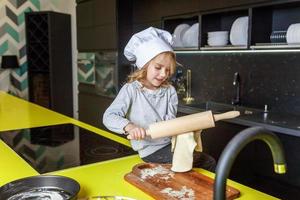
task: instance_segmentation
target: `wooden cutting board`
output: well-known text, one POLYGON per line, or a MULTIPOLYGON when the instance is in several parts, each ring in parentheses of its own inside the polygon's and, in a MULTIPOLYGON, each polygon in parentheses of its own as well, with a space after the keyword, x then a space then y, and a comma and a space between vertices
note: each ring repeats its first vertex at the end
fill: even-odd
MULTIPOLYGON (((189 200, 187 199, 196 200, 209 200, 213 199, 213 186, 214 180, 208 177, 193 170, 186 172, 174 172, 170 170, 172 164, 163 164, 145 163, 134 166, 132 171, 124 176, 125 180, 137 187, 154 198, 160 200, 166 199, 167 200, 177 200, 182 199, 189 200)), ((239 197, 240 192, 236 189, 227 185, 226 193, 227 199, 233 199, 239 197)))

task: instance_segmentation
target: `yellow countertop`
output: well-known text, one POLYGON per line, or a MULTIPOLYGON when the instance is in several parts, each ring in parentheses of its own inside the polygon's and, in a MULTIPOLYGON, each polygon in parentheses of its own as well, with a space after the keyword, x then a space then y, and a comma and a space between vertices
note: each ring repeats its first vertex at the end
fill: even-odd
POLYGON ((12 130, 19 129, 36 127, 59 124, 72 123, 79 126, 87 129, 110 139, 130 147, 130 143, 128 140, 111 133, 104 131, 87 124, 53 111, 40 106, 29 102, 20 98, 15 97, 4 92, 0 90, 0 131, 12 130))
POLYGON ((13 180, 29 176, 39 175, 39 173, 35 170, 25 161, 8 146, 0 139, 0 186, 1 186, 13 180))
MULTIPOLYGON (((81 166, 49 173, 50 174, 62 175, 74 178, 80 183, 81 187, 79 197, 85 197, 99 195, 117 195, 128 196, 137 199, 152 199, 152 198, 127 182, 123 178, 126 173, 129 173, 134 165, 142 162, 139 156, 135 155, 117 159, 81 166)), ((0 131, 12 130, 26 128, 51 125, 68 123, 72 123, 81 127, 89 130, 115 141, 130 147, 128 140, 111 133, 99 129, 87 124, 60 114, 13 96, 9 95, 4 92, 0 91, 0 131)), ((38 175, 36 171, 0 139, 0 186, 17 179, 29 176, 38 175)), ((258 191, 229 180, 227 184, 240 190, 242 196, 238 199, 248 200, 246 199, 276 199, 276 198, 258 191)), ((202 169, 194 169, 213 178, 214 174, 202 169)))
MULTIPOLYGON (((53 172, 48 174, 61 175, 73 178, 80 183, 82 188, 78 196, 81 198, 96 196, 101 195, 112 195, 125 196, 140 200, 153 199, 149 196, 134 186, 125 181, 123 177, 127 173, 131 172, 133 166, 137 164, 142 162, 140 158, 136 155, 117 159, 111 160, 74 168, 53 172)), ((246 200, 260 199, 267 200, 276 199, 276 198, 245 186, 233 181, 229 180, 228 185, 238 189, 242 193, 239 199, 246 200)), ((201 169, 194 169, 197 171, 212 178, 214 177, 214 174, 205 170, 201 169)))

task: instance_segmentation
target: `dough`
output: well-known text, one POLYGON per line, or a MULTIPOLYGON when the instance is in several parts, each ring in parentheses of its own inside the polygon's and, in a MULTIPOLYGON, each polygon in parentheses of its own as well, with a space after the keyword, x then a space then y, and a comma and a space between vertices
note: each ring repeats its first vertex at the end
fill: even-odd
POLYGON ((194 133, 194 137, 195 141, 197 144, 196 148, 195 146, 195 151, 200 152, 202 152, 203 151, 202 142, 201 136, 202 130, 198 130, 200 131, 195 131, 194 133))
MULTIPOLYGON (((196 143, 194 137, 194 132, 189 132, 179 135, 177 135, 175 142, 175 146, 171 170, 175 172, 185 172, 191 170, 193 165, 193 156, 194 148, 196 147, 196 143)), ((174 143, 174 138, 173 141, 174 143)))

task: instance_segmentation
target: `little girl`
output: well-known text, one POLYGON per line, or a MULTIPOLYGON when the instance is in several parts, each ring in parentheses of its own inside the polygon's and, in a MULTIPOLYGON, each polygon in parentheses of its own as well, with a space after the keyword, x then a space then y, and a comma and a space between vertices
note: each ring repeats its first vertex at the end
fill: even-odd
MULTIPOLYGON (((178 100, 176 91, 173 86, 169 83, 169 79, 175 71, 176 67, 176 62, 175 55, 171 46, 172 41, 172 37, 169 32, 151 27, 135 34, 129 41, 124 50, 124 54, 129 61, 135 61, 135 64, 138 69, 129 76, 129 81, 121 89, 115 99, 105 112, 103 116, 103 123, 111 131, 122 134, 129 134, 131 138, 131 143, 133 150, 138 151, 140 158, 146 162, 163 163, 172 163, 171 138, 167 137, 156 139, 152 139, 146 135, 146 130, 150 124, 160 121, 172 119, 176 117, 178 100)), ((206 154, 198 152, 196 156, 194 153, 194 166, 203 168, 213 171, 215 166, 215 160, 210 156, 206 154)))

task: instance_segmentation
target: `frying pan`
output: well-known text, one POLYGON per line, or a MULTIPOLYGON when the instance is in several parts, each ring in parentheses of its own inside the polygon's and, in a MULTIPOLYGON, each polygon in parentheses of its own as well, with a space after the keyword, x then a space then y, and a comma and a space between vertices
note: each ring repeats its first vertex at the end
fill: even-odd
POLYGON ((57 200, 61 199, 66 200, 75 200, 80 189, 80 186, 78 182, 70 178, 62 176, 50 175, 40 175, 36 176, 33 176, 20 179, 11 182, 4 185, 0 188, 0 200, 16 200, 21 198, 25 200, 28 199, 45 199, 40 195, 52 195, 52 198, 47 198, 52 200, 53 199, 57 200), (25 195, 29 195, 28 198, 24 198, 25 195))

